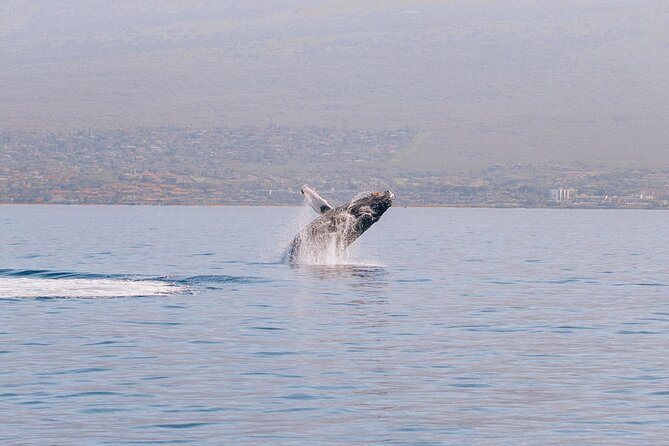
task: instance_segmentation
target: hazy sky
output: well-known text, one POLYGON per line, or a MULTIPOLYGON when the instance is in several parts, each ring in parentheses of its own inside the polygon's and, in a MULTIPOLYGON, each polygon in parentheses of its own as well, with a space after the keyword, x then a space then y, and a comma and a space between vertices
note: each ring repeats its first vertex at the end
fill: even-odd
POLYGON ((321 125, 380 128, 413 127, 421 130, 419 156, 434 156, 436 165, 476 165, 502 161, 576 161, 669 167, 669 4, 666 0, 492 1, 333 1, 303 0, 269 1, 67 1, 3 0, 0 4, 0 127, 14 129, 63 129, 165 125, 203 126, 256 124, 321 125))

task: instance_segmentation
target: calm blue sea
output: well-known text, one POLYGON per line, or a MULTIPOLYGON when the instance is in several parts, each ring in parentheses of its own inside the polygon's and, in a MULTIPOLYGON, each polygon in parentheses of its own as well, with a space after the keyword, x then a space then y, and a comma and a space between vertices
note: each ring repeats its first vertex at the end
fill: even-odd
POLYGON ((0 445, 150 445, 154 444, 249 445, 657 445, 669 442, 669 213, 655 211, 451 209, 392 208, 356 242, 348 258, 330 265, 294 266, 280 263, 282 252, 301 224, 313 217, 303 208, 220 207, 0 206, 0 445))

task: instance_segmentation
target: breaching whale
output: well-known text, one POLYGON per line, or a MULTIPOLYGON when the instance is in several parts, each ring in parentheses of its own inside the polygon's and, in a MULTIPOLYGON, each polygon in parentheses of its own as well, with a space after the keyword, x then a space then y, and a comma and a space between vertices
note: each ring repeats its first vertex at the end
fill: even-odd
POLYGON ((314 210, 322 215, 305 227, 296 235, 287 251, 287 260, 291 263, 316 263, 332 254, 339 256, 345 251, 347 247, 375 223, 376 223, 391 205, 395 196, 391 191, 375 192, 356 197, 351 201, 335 208, 331 206, 315 192, 305 185, 301 191, 314 210))

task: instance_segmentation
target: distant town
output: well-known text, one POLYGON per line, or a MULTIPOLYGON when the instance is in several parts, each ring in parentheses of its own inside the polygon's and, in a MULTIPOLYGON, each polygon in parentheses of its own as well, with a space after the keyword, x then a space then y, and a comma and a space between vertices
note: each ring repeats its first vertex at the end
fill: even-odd
POLYGON ((67 133, 0 131, 0 203, 66 204, 189 205, 293 205, 301 203, 300 186, 307 183, 335 203, 344 201, 362 191, 391 189, 396 193, 399 206, 606 208, 669 209, 669 171, 635 170, 573 165, 567 161, 551 164, 496 164, 468 174, 407 169, 401 164, 402 155, 410 151, 418 130, 407 128, 385 131, 341 128, 308 127, 296 128, 270 125, 263 127, 221 128, 198 129, 171 127, 116 130, 83 130, 67 133))

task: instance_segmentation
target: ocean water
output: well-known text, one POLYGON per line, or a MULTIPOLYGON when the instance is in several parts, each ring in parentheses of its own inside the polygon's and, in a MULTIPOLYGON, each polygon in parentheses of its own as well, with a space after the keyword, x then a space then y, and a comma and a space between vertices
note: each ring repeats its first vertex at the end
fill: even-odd
POLYGON ((132 445, 171 444, 224 445, 659 445, 669 440, 669 213, 652 211, 452 209, 392 208, 354 244, 348 258, 326 265, 286 265, 280 256, 299 226, 312 217, 304 208, 202 207, 0 206, 0 445, 132 445))

